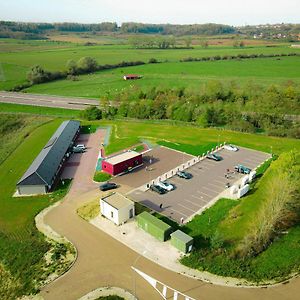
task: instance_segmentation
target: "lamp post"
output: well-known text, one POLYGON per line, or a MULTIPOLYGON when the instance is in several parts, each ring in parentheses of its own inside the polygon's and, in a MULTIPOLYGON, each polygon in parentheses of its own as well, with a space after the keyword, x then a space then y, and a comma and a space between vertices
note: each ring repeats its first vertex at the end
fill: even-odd
POLYGON ((273 153, 272 146, 270 146, 271 152, 271 157, 273 157, 273 153))
MULTIPOLYGON (((144 250, 141 255, 140 253, 135 260, 132 265, 132 267, 136 267, 135 266, 140 258, 142 257, 146 254, 147 250, 144 250)), ((134 296, 136 299, 136 280, 133 268, 132 270, 133 274, 133 284, 134 296)))

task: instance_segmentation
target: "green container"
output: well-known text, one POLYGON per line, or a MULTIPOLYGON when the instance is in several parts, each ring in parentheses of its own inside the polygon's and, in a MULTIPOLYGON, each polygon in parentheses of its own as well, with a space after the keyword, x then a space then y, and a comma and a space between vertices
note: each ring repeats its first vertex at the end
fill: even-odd
POLYGON ((157 239, 161 241, 165 241, 169 238, 172 231, 172 227, 160 220, 153 216, 147 212, 143 212, 136 217, 138 225, 141 228, 153 236, 157 239))
POLYGON ((183 232, 179 230, 178 230, 171 234, 171 244, 176 248, 182 252, 186 253, 191 252, 193 244, 193 238, 183 232))

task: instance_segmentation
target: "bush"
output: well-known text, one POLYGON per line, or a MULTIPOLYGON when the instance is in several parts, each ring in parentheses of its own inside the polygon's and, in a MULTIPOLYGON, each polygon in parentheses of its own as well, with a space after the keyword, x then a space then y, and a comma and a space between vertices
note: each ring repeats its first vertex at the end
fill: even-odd
POLYGON ((94 175, 93 180, 97 182, 104 182, 109 180, 109 178, 110 180, 112 176, 110 174, 100 171, 96 171, 94 175))
POLYGON ((91 106, 89 107, 80 113, 80 117, 87 120, 91 121, 92 120, 100 120, 102 117, 102 111, 98 108, 95 106, 91 106))

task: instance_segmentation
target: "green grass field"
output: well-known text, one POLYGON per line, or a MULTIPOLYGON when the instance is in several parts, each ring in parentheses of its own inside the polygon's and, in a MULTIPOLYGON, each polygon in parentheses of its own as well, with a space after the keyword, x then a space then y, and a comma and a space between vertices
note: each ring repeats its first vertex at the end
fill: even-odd
POLYGON ((142 139, 147 139, 151 141, 156 142, 163 140, 168 142, 186 144, 194 146, 197 145, 204 145, 226 141, 226 142, 270 153, 272 147, 274 155, 293 149, 298 149, 300 146, 300 140, 294 139, 273 137, 269 136, 254 134, 249 134, 219 129, 205 129, 193 126, 183 125, 170 125, 170 122, 160 122, 134 121, 130 122, 122 121, 102 121, 94 124, 108 125, 112 126, 112 130, 109 144, 106 148, 106 153, 109 154, 128 148, 137 143, 142 139))
POLYGON ((148 91, 151 87, 174 88, 187 87, 191 89, 200 89, 202 84, 211 80, 218 80, 229 83, 235 81, 239 86, 251 82, 264 85, 284 83, 290 80, 300 84, 300 75, 298 71, 300 68, 300 57, 283 57, 279 60, 275 58, 264 58, 224 61, 188 62, 183 63, 177 62, 170 63, 152 64, 118 69, 99 72, 94 74, 79 76, 79 81, 62 80, 33 86, 27 89, 28 92, 39 93, 63 95, 64 96, 77 96, 95 98, 106 96, 111 97, 125 90, 133 90, 137 87, 148 91), (143 79, 132 81, 124 81, 122 77, 127 73, 139 74, 143 76, 143 79))
POLYGON ((79 116, 80 112, 80 110, 75 110, 59 108, 45 107, 38 106, 24 105, 5 103, 0 103, 0 109, 1 113, 18 113, 25 114, 38 115, 49 116, 75 118, 79 116))
POLYGON ((133 49, 128 45, 107 45, 85 46, 73 43, 42 41, 21 41, 5 39, 0 39, 0 43, 2 51, 0 51, 0 89, 8 89, 25 81, 27 72, 31 66, 38 64, 47 69, 52 71, 65 69, 66 63, 69 59, 77 60, 85 56, 90 56, 95 58, 99 64, 103 64, 118 63, 122 61, 132 61, 141 60, 146 62, 151 58, 155 58, 161 61, 166 61, 175 62, 188 57, 198 57, 219 55, 256 54, 264 53, 262 54, 300 52, 300 49, 291 49, 286 45, 277 45, 276 47, 258 46, 248 46, 242 49, 226 46, 211 46, 206 49, 197 46, 193 49, 170 49, 166 50, 152 49, 133 49))

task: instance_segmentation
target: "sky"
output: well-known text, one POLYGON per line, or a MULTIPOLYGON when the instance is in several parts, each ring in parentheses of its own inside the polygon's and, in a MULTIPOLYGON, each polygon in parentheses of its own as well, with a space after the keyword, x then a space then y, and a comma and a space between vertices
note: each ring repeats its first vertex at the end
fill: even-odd
POLYGON ((181 24, 189 24, 218 23, 232 25, 246 25, 274 23, 300 23, 300 0, 251 0, 246 1, 240 0, 143 0, 9 0, 0 0, 0 20, 20 21, 29 22, 69 22, 96 23, 108 21, 116 22, 120 24, 123 22, 162 23, 181 24))

